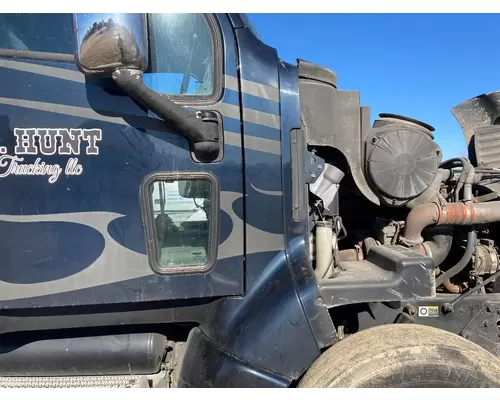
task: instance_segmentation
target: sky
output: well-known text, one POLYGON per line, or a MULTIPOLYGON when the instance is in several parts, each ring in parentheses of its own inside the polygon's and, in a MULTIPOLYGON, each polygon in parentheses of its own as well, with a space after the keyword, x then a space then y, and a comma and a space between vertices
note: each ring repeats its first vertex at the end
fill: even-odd
POLYGON ((360 90, 362 105, 371 106, 372 120, 380 113, 400 114, 427 122, 436 128, 435 139, 442 148, 444 159, 467 155, 466 144, 461 128, 450 110, 455 106, 468 99, 484 93, 500 90, 500 52, 497 46, 499 37, 500 14, 287 14, 248 14, 249 19, 258 31, 263 41, 278 50, 279 58, 294 65, 298 58, 322 65, 333 70, 337 75, 339 89, 360 90))

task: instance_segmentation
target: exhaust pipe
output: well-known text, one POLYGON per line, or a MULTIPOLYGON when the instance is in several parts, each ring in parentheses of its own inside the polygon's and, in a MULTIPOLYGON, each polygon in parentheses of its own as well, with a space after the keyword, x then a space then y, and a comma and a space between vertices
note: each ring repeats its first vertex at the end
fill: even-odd
MULTIPOLYGON (((421 234, 423 229, 430 225, 453 225, 470 226, 476 224, 482 224, 500 221, 500 201, 495 202, 474 204, 470 201, 465 203, 451 203, 441 206, 437 204, 425 204, 417 207, 408 214, 406 224, 402 241, 411 246, 416 246, 421 245, 423 240, 421 234)), ((465 252, 457 264, 436 278, 436 286, 447 283, 449 279, 463 270, 471 258, 476 244, 477 236, 475 229, 471 229, 468 233, 467 238, 467 244, 465 252)))
POLYGON ((482 224, 500 221, 500 201, 496 202, 473 204, 472 202, 462 203, 451 203, 441 206, 435 203, 419 205, 408 214, 405 226, 402 240, 406 243, 413 246, 421 244, 423 241, 421 234, 424 228, 431 225, 455 225, 468 226, 476 224, 482 224))

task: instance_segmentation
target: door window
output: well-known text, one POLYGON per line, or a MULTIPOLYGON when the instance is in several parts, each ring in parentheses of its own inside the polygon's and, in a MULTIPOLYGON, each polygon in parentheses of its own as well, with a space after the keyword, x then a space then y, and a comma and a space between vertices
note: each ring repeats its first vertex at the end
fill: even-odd
POLYGON ((214 179, 204 175, 194 178, 187 173, 185 178, 162 176, 148 180, 146 196, 146 232, 150 246, 150 259, 155 270, 160 273, 167 273, 174 269, 205 269, 210 266, 217 245, 215 241, 217 222, 216 209, 217 211, 216 185, 214 179))
POLYGON ((161 13, 159 14, 148 14, 149 45, 150 49, 149 73, 145 75, 144 80, 146 84, 154 90, 161 93, 176 96, 186 96, 209 97, 215 95, 218 77, 217 56, 220 46, 216 46, 216 31, 213 22, 210 17, 204 14, 184 13, 161 13))

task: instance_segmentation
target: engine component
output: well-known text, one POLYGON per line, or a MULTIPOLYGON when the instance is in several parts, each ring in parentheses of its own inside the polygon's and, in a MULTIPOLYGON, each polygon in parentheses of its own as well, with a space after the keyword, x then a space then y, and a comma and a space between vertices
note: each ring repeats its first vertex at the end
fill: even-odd
POLYGON ((467 237, 467 242, 465 250, 460 260, 452 267, 440 275, 436 279, 436 286, 439 286, 448 280, 462 271, 469 263, 473 255, 477 239, 477 233, 474 229, 470 228, 467 237))
POLYGON ((337 204, 338 200, 337 195, 340 182, 344 176, 344 174, 341 170, 330 164, 325 164, 323 171, 319 177, 317 178, 315 182, 309 185, 310 191, 312 193, 322 200, 324 208, 329 211, 331 216, 337 214, 337 204))
POLYGON ((332 271, 333 265, 333 244, 337 241, 333 231, 333 222, 326 220, 324 221, 318 221, 316 225, 315 250, 316 263, 315 274, 319 279, 328 278, 332 271))
POLYGON ((366 173, 368 181, 384 203, 393 206, 404 206, 412 199, 416 198, 428 189, 434 181, 437 174, 442 157, 438 144, 434 142, 432 132, 434 128, 426 124, 408 118, 390 114, 380 114, 380 119, 376 121, 366 143, 366 173))
POLYGON ((389 220, 380 218, 376 218, 376 222, 377 240, 383 245, 392 245, 396 244, 401 228, 404 223, 399 221, 389 220))
POLYGON ((392 222, 380 230, 379 240, 380 240, 383 245, 391 245, 395 244, 395 239, 397 236, 398 232, 400 228, 398 224, 394 222, 392 222))
POLYGON ((453 228, 444 226, 446 227, 436 227, 432 229, 431 234, 431 239, 423 243, 422 246, 426 254, 432 258, 438 267, 443 262, 451 251, 453 239, 453 228))
POLYGON ((455 168, 457 164, 461 164, 462 168, 461 172, 459 176, 455 187, 454 188, 454 201, 457 202, 460 200, 460 192, 463 187, 463 200, 468 201, 472 201, 472 185, 475 179, 475 170, 470 161, 464 158, 454 158, 444 162, 441 167, 455 168))
POLYGON ((500 202, 495 202, 474 204, 472 203, 451 203, 441 206, 435 203, 421 205, 412 210, 408 215, 404 231, 404 241, 410 244, 418 244, 422 242, 421 232, 426 227, 430 225, 460 225, 469 226, 475 224, 481 224, 500 221, 500 202))
POLYGON ((370 237, 366 237, 360 244, 360 245, 363 251, 365 258, 367 257, 370 251, 373 247, 381 245, 376 240, 370 237))
MULTIPOLYGON (((471 225, 475 223, 482 223, 496 221, 500 221, 500 202, 493 203, 473 204, 470 202, 465 204, 459 203, 451 203, 441 206, 435 203, 420 205, 413 209, 408 215, 403 235, 400 239, 402 243, 411 246, 421 246, 423 241, 421 234, 424 228, 431 225, 471 225)), ((437 287, 443 283, 448 279, 460 272, 467 265, 471 258, 474 250, 477 237, 476 231, 470 228, 467 238, 467 244, 465 252, 457 264, 435 279, 437 287)), ((432 250, 429 246, 422 246, 429 256, 429 249, 432 250)))
POLYGON ((446 192, 443 192, 443 183, 449 180, 453 175, 452 170, 446 169, 439 169, 437 175, 432 183, 423 193, 406 204, 406 208, 412 209, 419 205, 434 202, 445 202, 443 196, 444 194, 446 197, 446 192))
POLYGON ((500 263, 499 260, 499 256, 494 246, 494 241, 486 239, 481 239, 476 248, 476 254, 473 271, 470 272, 474 276, 480 276, 489 275, 493 274, 499 270, 500 263))
POLYGON ((400 124, 411 126, 415 128, 420 128, 429 135, 431 139, 435 139, 432 133, 435 129, 434 127, 424 122, 405 116, 395 114, 385 113, 381 113, 376 121, 374 121, 373 127, 376 128, 382 127, 391 124, 400 124))
POLYGON ((321 282, 321 290, 328 307, 356 303, 356 296, 361 297, 363 302, 376 302, 385 299, 384 301, 400 301, 411 298, 435 296, 434 273, 435 264, 431 258, 401 246, 390 246, 372 245, 364 261, 342 261, 336 270, 333 278, 321 282), (364 290, 354 292, 352 288, 361 284, 364 290), (418 282, 417 286, 414 282, 418 282))
MULTIPOLYGON (((500 221, 500 201, 475 204, 471 202, 464 203, 451 203, 441 206, 434 203, 421 205, 412 210, 408 215, 404 231, 404 235, 401 239, 403 243, 412 246, 416 246, 421 244, 423 240, 421 236, 422 229, 430 225, 463 225, 470 226, 476 224, 482 224, 500 221)), ((477 275, 494 273, 499 270, 498 267, 499 262, 496 250, 492 250, 486 246, 476 248, 477 233, 474 229, 470 228, 467 238, 467 244, 465 252, 457 264, 436 278, 436 286, 441 285, 464 269, 469 262, 473 254, 474 249, 477 249, 477 258, 482 265, 479 267, 476 261, 477 275)))
POLYGON ((2 337, 0 344, 0 376, 28 376, 32 377, 49 376, 53 377, 62 376, 119 375, 144 375, 159 372, 168 341, 165 336, 154 333, 139 333, 105 336, 98 336, 71 338, 41 338, 37 335, 35 340, 17 336, 10 338, 2 337))
POLYGON ((476 159, 477 167, 500 167, 500 149, 497 144, 500 139, 500 125, 480 127, 475 129, 474 138, 474 148, 476 159))
POLYGON ((445 279, 443 282, 443 286, 447 292, 455 294, 459 294, 463 292, 464 288, 463 285, 451 283, 450 279, 445 279))

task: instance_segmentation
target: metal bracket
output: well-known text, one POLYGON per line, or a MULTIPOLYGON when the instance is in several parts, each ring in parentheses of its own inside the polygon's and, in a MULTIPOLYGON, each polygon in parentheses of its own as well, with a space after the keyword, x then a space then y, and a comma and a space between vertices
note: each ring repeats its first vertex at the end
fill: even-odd
POLYGON ((331 215, 335 215, 338 211, 338 207, 336 198, 340 182, 344 176, 344 174, 341 170, 330 164, 326 164, 322 169, 320 176, 316 178, 315 182, 310 184, 309 189, 311 192, 322 200, 324 208, 329 211, 331 215))
POLYGON ((319 280, 320 289, 326 305, 330 308, 351 304, 375 302, 404 301, 419 298, 435 298, 434 273, 435 266, 432 259, 401 246, 372 246, 365 260, 361 261, 341 262, 339 270, 332 279, 319 280))
POLYGON ((315 182, 322 173, 325 166, 325 161, 321 158, 317 156, 315 150, 311 151, 306 151, 306 164, 307 174, 306 183, 310 184, 315 182))
POLYGON ((473 317, 460 333, 460 335, 480 345, 495 355, 500 357, 500 302, 487 302, 473 317))

